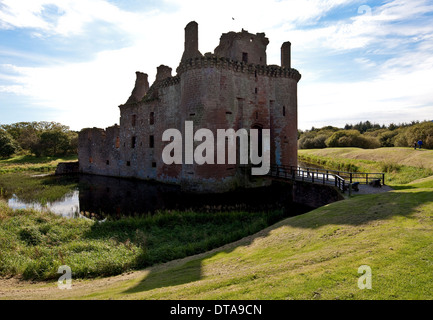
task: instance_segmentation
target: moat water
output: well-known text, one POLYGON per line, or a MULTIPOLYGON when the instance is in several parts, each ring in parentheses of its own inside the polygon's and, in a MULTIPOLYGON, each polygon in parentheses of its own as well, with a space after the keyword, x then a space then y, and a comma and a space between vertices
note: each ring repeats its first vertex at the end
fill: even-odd
POLYGON ((172 210, 181 211, 217 212, 222 211, 258 211, 267 212, 283 209, 286 216, 293 216, 310 211, 312 208, 300 204, 296 204, 290 201, 290 186, 285 187, 281 185, 254 189, 240 190, 235 192, 219 194, 194 194, 181 192, 180 187, 151 182, 89 175, 74 175, 61 177, 57 176, 36 177, 33 179, 44 179, 44 185, 51 186, 68 186, 61 196, 51 201, 43 199, 33 198, 27 192, 25 199, 17 195, 12 186, 8 191, 6 197, 9 207, 16 209, 32 208, 50 211, 63 216, 73 218, 84 217, 102 220, 109 216, 113 218, 149 214, 153 214, 159 211, 168 211, 172 210))

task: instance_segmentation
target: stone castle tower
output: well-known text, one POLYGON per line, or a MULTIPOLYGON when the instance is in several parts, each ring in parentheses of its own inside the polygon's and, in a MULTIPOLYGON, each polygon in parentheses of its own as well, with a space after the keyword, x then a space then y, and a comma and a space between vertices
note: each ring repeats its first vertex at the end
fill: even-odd
POLYGON ((301 77, 300 73, 291 67, 291 42, 285 42, 281 48, 281 66, 267 65, 266 48, 269 42, 264 33, 252 34, 246 31, 225 33, 221 36, 219 46, 211 53, 201 54, 198 45, 198 23, 190 22, 185 29, 185 48, 179 65, 174 76, 170 67, 162 65, 158 67, 155 82, 149 87, 148 75, 137 71, 135 87, 126 103, 119 106, 121 115, 120 124, 104 129, 83 129, 79 135, 79 169, 81 173, 152 180, 180 185, 183 190, 197 192, 221 192, 233 190, 240 187, 254 187, 267 185, 271 182, 263 177, 251 175, 251 165, 234 164, 178 164, 166 165, 162 160, 163 148, 170 143, 162 141, 162 134, 166 129, 175 128, 184 133, 185 121, 192 121, 195 129, 206 128, 211 130, 216 138, 216 129, 270 129, 271 164, 290 166, 297 166, 297 84, 301 77))

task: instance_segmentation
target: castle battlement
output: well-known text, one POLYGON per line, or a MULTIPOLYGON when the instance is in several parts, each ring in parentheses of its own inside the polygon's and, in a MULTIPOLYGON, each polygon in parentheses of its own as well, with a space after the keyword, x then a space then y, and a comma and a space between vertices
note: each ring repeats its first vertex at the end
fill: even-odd
POLYGON ((211 56, 199 57, 186 60, 187 61, 182 61, 176 70, 179 77, 184 72, 192 69, 207 68, 218 68, 256 75, 272 77, 281 77, 292 78, 298 82, 301 78, 301 74, 296 69, 290 68, 290 69, 274 65, 256 65, 238 61, 223 57, 218 57, 214 55, 211 56))

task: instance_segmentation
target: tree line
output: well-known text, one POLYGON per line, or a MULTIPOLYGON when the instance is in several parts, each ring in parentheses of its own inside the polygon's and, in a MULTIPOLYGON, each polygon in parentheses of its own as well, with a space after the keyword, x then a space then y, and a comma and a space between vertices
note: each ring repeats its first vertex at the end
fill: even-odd
POLYGON ((32 154, 38 157, 45 156, 61 156, 77 154, 78 144, 78 133, 69 129, 69 127, 57 122, 49 122, 44 121, 40 122, 21 122, 17 123, 0 125, 0 158, 7 158, 15 154, 32 154))
POLYGON ((311 130, 302 131, 298 130, 298 147, 301 149, 314 149, 332 147, 357 147, 367 149, 371 149, 383 147, 413 147, 415 143, 420 140, 423 142, 423 148, 429 149, 433 149, 433 121, 414 121, 407 123, 396 124, 392 123, 388 126, 376 124, 369 121, 362 121, 354 125, 348 123, 342 128, 328 126, 318 129, 313 127, 311 130))

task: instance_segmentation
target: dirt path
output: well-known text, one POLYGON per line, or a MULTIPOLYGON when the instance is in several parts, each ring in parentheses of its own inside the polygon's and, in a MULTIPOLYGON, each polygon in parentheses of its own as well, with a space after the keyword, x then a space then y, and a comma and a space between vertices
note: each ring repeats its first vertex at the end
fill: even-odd
POLYGON ((48 282, 37 282, 25 281, 17 278, 7 279, 0 279, 0 300, 49 300, 76 299, 94 293, 101 292, 110 288, 118 286, 126 281, 143 277, 148 273, 145 271, 137 271, 112 277, 88 280, 72 280, 72 288, 69 290, 63 290, 59 289, 56 281, 48 282))
POLYGON ((354 191, 353 190, 352 195, 355 195, 374 194, 387 192, 393 190, 391 187, 384 185, 380 187, 373 187, 369 185, 359 185, 359 191, 354 191))

